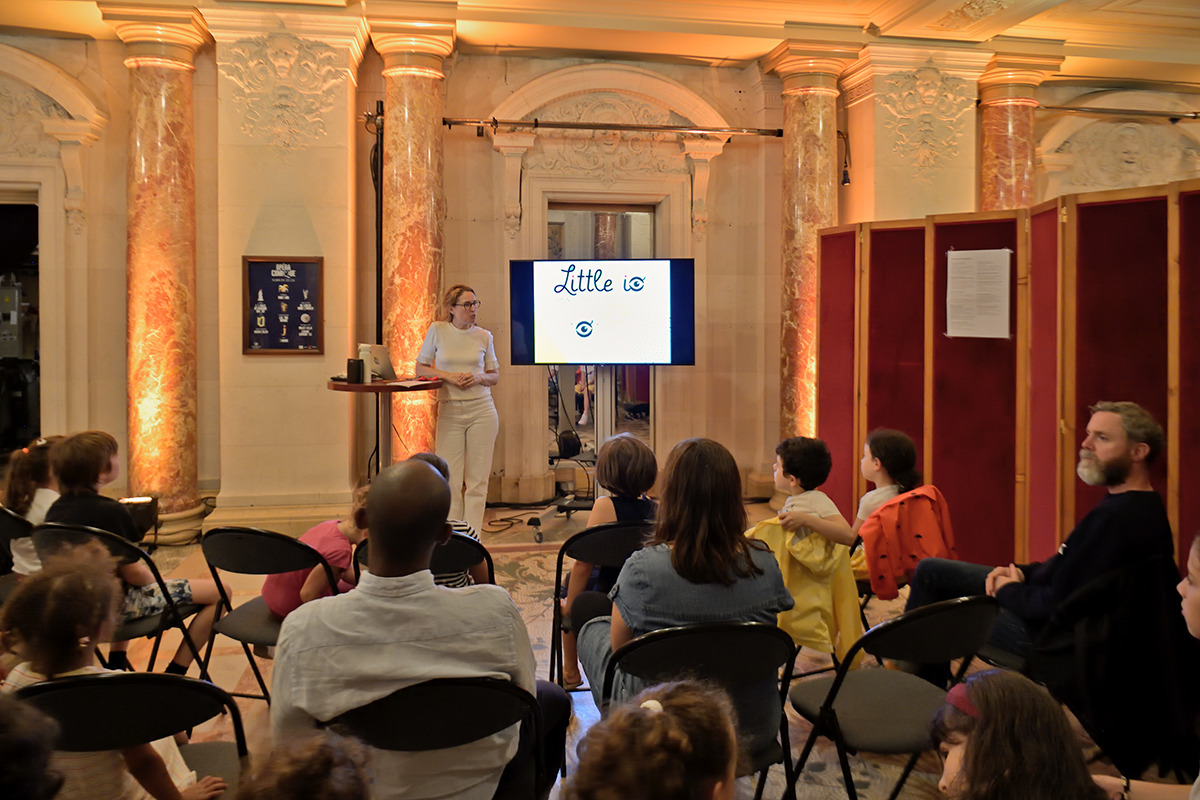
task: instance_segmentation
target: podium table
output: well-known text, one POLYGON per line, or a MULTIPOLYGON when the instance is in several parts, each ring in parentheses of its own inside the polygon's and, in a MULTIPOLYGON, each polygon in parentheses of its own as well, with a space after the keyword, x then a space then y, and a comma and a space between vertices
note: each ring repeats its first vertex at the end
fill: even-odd
POLYGON ((378 411, 376 437, 379 455, 377 472, 382 469, 383 464, 391 464, 392 394, 399 392, 432 391, 438 389, 444 384, 441 380, 374 380, 368 383, 351 383, 344 381, 328 381, 327 388, 333 391, 375 395, 378 401, 378 411))

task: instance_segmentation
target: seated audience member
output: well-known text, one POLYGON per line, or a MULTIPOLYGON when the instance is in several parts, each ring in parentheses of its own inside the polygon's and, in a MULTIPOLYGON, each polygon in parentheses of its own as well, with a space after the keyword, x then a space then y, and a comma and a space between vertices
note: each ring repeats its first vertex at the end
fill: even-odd
POLYGON ((579 762, 563 790, 563 800, 731 800, 735 796, 738 753, 736 717, 728 695, 720 688, 692 680, 654 686, 637 695, 627 704, 613 709, 606 718, 592 726, 578 745, 579 762))
POLYGON ((916 451, 914 441, 902 431, 879 428, 868 434, 864 447, 863 457, 860 462, 860 472, 864 479, 876 487, 861 496, 852 531, 856 536, 869 515, 886 502, 921 485, 922 481, 921 473, 916 470, 916 451))
MULTIPOLYGON (((140 536, 127 509, 115 500, 99 495, 99 488, 117 478, 120 467, 115 438, 105 432, 89 431, 67 437, 55 444, 50 453, 51 467, 57 477, 62 496, 47 510, 46 521, 87 526, 107 531, 136 542, 140 536)), ((163 612, 166 602, 151 572, 142 562, 134 562, 118 565, 117 572, 126 589, 118 621, 122 624, 163 612)), ((198 650, 204 647, 209 637, 219 598, 217 586, 212 579, 166 579, 164 584, 176 604, 198 604, 206 607, 193 616, 188 626, 189 636, 198 650)), ((165 671, 185 675, 193 659, 192 650, 182 641, 165 671)), ((112 642, 107 665, 115 669, 131 669, 126 653, 128 642, 112 642)))
MULTIPOLYGON (((1200 778, 1192 786, 1155 783, 1119 777, 1095 775, 1094 779, 1112 800, 1193 800, 1200 797, 1200 778)), ((1181 599, 1181 610, 1189 635, 1200 640, 1200 534, 1193 538, 1188 557, 1186 574, 1176 587, 1181 599)))
POLYGON ((850 529, 832 501, 817 488, 826 481, 832 466, 831 454, 820 439, 793 437, 778 444, 774 475, 775 488, 788 495, 779 518, 766 519, 745 533, 747 537, 763 542, 775 556, 785 583, 794 601, 794 607, 779 614, 777 625, 790 634, 797 645, 843 657, 863 633, 856 584, 851 570, 849 549, 843 542, 850 529), (787 515, 802 527, 787 529, 781 521, 787 515))
POLYGON ((63 776, 51 768, 50 761, 60 732, 56 722, 31 705, 20 701, 8 694, 0 694, 0 796, 9 800, 48 800, 57 795, 63 783, 63 776))
POLYGON ((237 800, 365 800, 370 797, 367 748, 355 739, 328 732, 315 732, 310 736, 305 736, 274 750, 238 787, 237 800))
MULTIPOLYGON (((356 512, 356 525, 370 529, 369 568, 354 591, 298 607, 284 620, 275 657, 271 712, 272 731, 277 745, 308 733, 318 724, 411 685, 438 677, 502 677, 537 695, 543 715, 545 775, 551 777, 561 764, 570 700, 560 687, 534 679, 534 658, 526 628, 512 599, 500 587, 486 584, 457 589, 435 586, 429 566, 434 548, 449 539, 450 487, 430 464, 411 460, 387 467, 374 479, 365 510, 356 512)), ((506 764, 515 756, 532 760, 533 741, 519 751, 516 727, 461 747, 418 753, 372 750, 373 795, 377 800, 457 797, 466 800, 486 800, 494 795, 506 764)))
MULTIPOLYGON (((616 434, 605 441, 599 450, 595 473, 595 482, 612 494, 597 497, 587 520, 587 528, 607 523, 653 521, 657 503, 645 496, 656 480, 658 472, 655 455, 648 445, 628 432, 616 434)), ((575 560, 568 578, 566 598, 561 601, 563 618, 568 620, 574 599, 583 591, 609 592, 615 583, 620 567, 595 568, 593 564, 575 560)), ((563 631, 564 685, 570 689, 582 686, 574 632, 563 631)))
MULTIPOLYGON (((105 672, 94 664, 95 646, 111 633, 121 590, 105 561, 105 553, 97 546, 91 549, 92 563, 60 562, 47 564, 43 570, 23 580, 0 611, 0 640, 5 648, 28 660, 13 669, 2 686, 8 692, 42 681, 105 672)), ((170 738, 120 751, 55 753, 51 766, 66 779, 56 800, 205 800, 219 796, 227 787, 223 780, 209 776, 197 781, 180 756, 174 739, 170 738)), ((107 724, 102 718, 95 725, 107 724)))
MULTIPOLYGON (((300 537, 300 541, 315 549, 329 565, 341 591, 351 589, 356 581, 353 561, 355 548, 367 535, 367 530, 358 528, 354 517, 358 509, 365 508, 369 485, 356 487, 353 493, 350 516, 342 520, 330 520, 316 525, 300 537)), ((260 592, 269 609, 282 619, 303 603, 332 594, 325 570, 319 565, 310 569, 267 575, 260 592)))
POLYGON ((128 510, 117 501, 98 493, 102 487, 116 480, 121 475, 117 441, 112 435, 102 431, 87 431, 66 437, 54 445, 50 453, 51 468, 57 479, 61 495, 46 512, 45 521, 89 526, 111 532, 135 543, 141 540, 144 531, 138 530, 128 510))
MULTIPOLYGON (((1150 484, 1149 468, 1164 447, 1163 431, 1148 412, 1133 402, 1101 402, 1091 407, 1092 413, 1080 451, 1077 473, 1086 484, 1107 487, 1106 497, 1082 519, 1055 555, 1043 562, 995 567, 934 558, 920 560, 912 577, 906 610, 955 597, 986 594, 996 597, 1001 607, 989 641, 999 648, 1023 656, 1057 607, 1072 593, 1094 579, 1153 555, 1173 560, 1172 534, 1163 501, 1150 484)), ((947 674, 942 664, 921 673, 936 683, 942 684, 947 674)))
MULTIPOLYGON (((686 439, 675 446, 669 455, 654 535, 647 545, 627 560, 611 592, 611 616, 590 617, 588 594, 579 596, 572 614, 580 658, 598 707, 601 703, 602 681, 613 651, 635 637, 661 628, 722 621, 753 621, 775 624, 778 612, 793 607, 793 600, 782 580, 778 563, 766 545, 743 536, 747 521, 739 469, 730 452, 714 440, 686 439)), ((751 752, 774 739, 779 729, 780 709, 777 680, 745 688, 734 697, 751 752)), ((641 690, 638 682, 618 671, 613 699, 622 700, 641 690)))
MULTIPOLYGON (((486 563, 480 562, 466 571, 434 574, 435 584, 452 588, 459 588, 470 585, 488 583, 488 572, 486 563)), ((420 460, 432 465, 448 482, 450 472, 448 463, 442 457, 430 452, 421 452, 410 456, 410 460, 420 460)), ((448 520, 453 532, 469 536, 477 541, 481 540, 479 534, 473 527, 463 520, 448 520)))
MULTIPOLYGON (((9 461, 5 499, 6 507, 35 526, 42 523, 50 506, 59 498, 58 485, 50 466, 49 454, 52 446, 63 437, 53 436, 35 440, 26 447, 12 453, 9 461)), ((42 568, 30 537, 21 537, 10 542, 14 572, 21 576, 32 574, 42 568)))
POLYGON ((827 479, 832 466, 832 458, 825 443, 819 439, 799 437, 782 440, 776 449, 777 456, 773 469, 776 488, 788 495, 778 516, 783 527, 790 532, 804 527, 833 542, 849 546, 854 542, 855 535, 835 505, 819 488, 827 479))
POLYGON ((942 757, 943 770, 938 789, 952 800, 1104 800, 1104 793, 1093 782, 1087 770, 1080 742, 1060 705, 1044 689, 1018 673, 992 670, 975 674, 949 691, 946 702, 935 714, 930 738, 942 757))

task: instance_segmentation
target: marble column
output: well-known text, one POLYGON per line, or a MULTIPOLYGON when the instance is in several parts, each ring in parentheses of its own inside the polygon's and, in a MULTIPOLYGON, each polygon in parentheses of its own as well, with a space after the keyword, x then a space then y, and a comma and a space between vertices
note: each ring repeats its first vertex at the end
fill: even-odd
POLYGON ((981 123, 980 199, 979 208, 983 211, 1014 209, 1031 206, 1036 200, 1034 113, 1038 103, 1034 96, 1037 86, 1058 68, 1062 58, 1007 56, 997 54, 978 81, 982 108, 981 123))
POLYGON ((196 291, 196 211, 192 77, 192 56, 207 36, 197 12, 107 7, 101 11, 128 48, 130 133, 127 185, 127 349, 128 485, 130 494, 158 496, 160 513, 182 528, 195 527, 202 511, 198 493, 196 291))
MULTIPOLYGON (((444 76, 441 63, 453 48, 453 29, 412 28, 408 23, 371 21, 371 38, 384 59, 385 99, 383 173, 383 292, 384 340, 400 375, 411 375, 426 332, 439 313, 443 276, 443 245, 445 214, 442 131, 444 76)), ((396 394, 393 409, 393 458, 400 461, 412 453, 434 449, 436 404, 430 392, 396 394)))
POLYGON ((827 51, 795 47, 786 42, 768 56, 763 66, 783 79, 783 125, 782 204, 783 215, 781 277, 782 316, 781 321, 781 360, 780 437, 815 434, 817 286, 817 233, 837 223, 837 152, 836 117, 837 79, 844 62, 827 51))

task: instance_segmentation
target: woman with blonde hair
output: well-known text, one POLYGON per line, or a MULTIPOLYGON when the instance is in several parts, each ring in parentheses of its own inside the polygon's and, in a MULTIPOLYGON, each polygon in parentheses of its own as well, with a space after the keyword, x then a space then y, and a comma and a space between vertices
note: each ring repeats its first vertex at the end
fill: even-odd
POLYGON ((494 445, 498 431, 498 416, 491 395, 491 387, 498 383, 499 374, 492 333, 476 325, 477 310, 481 305, 472 287, 457 283, 447 291, 443 299, 445 318, 434 322, 428 330, 416 361, 416 376, 443 380, 439 395, 438 416, 435 451, 449 464, 451 495, 450 519, 462 519, 478 532, 482 529, 494 445))

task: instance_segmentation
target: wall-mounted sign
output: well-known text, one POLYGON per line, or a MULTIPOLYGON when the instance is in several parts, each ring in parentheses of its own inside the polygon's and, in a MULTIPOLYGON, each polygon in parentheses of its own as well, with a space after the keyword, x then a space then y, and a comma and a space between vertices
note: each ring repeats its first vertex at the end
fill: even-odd
POLYGON ((323 354, 323 258, 254 257, 246 256, 243 260, 243 301, 244 305, 243 354, 323 354))

